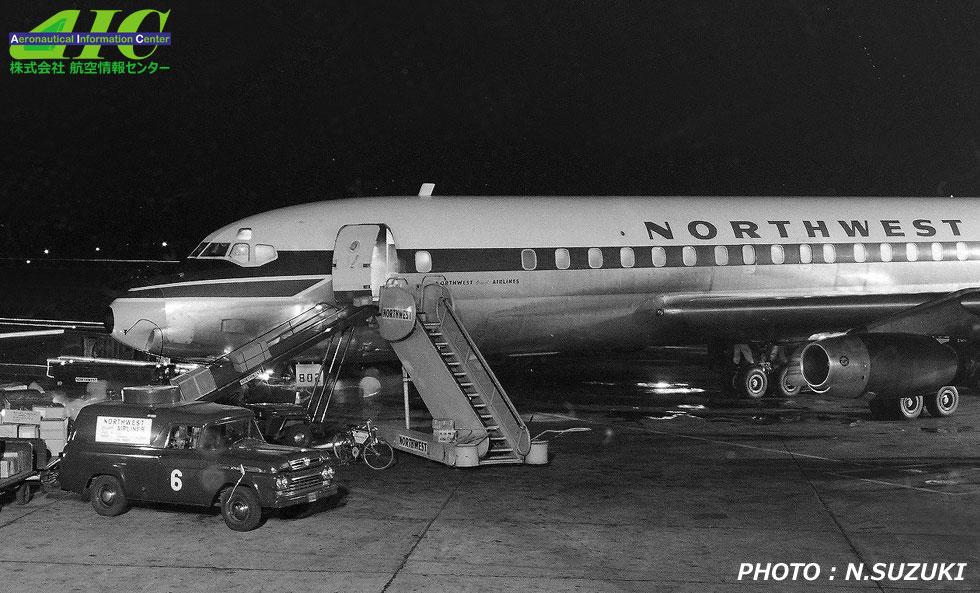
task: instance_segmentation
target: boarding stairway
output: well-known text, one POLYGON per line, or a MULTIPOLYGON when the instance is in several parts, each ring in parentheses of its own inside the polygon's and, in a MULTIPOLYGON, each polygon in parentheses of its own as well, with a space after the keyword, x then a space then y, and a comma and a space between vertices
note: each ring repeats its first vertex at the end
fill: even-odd
POLYGON ((170 383, 179 389, 181 400, 185 402, 199 400, 214 401, 219 400, 254 378, 265 369, 269 369, 277 363, 309 349, 335 332, 339 332, 364 319, 371 313, 372 308, 352 305, 347 307, 339 308, 324 304, 319 304, 282 323, 210 363, 173 378, 170 383))
POLYGON ((434 431, 429 433, 402 427, 379 424, 379 432, 397 449, 457 467, 498 464, 523 464, 531 448, 530 434, 524 422, 454 310, 448 290, 440 283, 422 284, 418 298, 398 283, 389 281, 380 291, 377 318, 380 332, 398 356, 434 420, 434 431))

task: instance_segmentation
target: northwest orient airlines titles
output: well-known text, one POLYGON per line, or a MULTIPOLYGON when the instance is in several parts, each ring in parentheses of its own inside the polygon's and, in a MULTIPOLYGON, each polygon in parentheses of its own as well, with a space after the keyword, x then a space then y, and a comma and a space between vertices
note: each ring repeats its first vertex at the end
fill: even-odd
POLYGON ((876 220, 803 220, 799 221, 779 220, 769 220, 762 222, 735 220, 717 224, 703 220, 693 220, 684 225, 672 226, 670 222, 659 222, 643 221, 649 238, 653 240, 663 239, 674 240, 675 232, 681 233, 685 231, 691 238, 708 241, 719 237, 720 232, 723 238, 746 239, 789 238, 791 230, 801 229, 811 238, 830 238, 832 234, 846 238, 867 237, 880 228, 884 237, 904 237, 908 236, 933 237, 942 232, 948 231, 952 236, 958 237, 962 235, 962 219, 942 219, 937 221, 929 219, 915 219, 911 221, 903 221, 895 219, 876 220))

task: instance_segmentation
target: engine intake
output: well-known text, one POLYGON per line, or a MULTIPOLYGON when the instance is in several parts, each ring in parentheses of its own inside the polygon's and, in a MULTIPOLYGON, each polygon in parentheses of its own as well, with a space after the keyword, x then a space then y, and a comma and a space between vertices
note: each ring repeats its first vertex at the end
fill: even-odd
POLYGON ((853 334, 810 343, 803 349, 800 364, 804 379, 813 391, 835 397, 856 398, 869 391, 883 397, 904 397, 924 394, 953 383, 960 365, 955 351, 928 336, 909 334, 853 334))

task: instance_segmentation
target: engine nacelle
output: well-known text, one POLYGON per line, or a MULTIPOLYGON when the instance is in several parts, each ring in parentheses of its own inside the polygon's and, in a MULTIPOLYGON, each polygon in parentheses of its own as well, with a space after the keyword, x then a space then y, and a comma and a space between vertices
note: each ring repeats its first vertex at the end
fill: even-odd
POLYGON ((870 391, 881 397, 903 397, 921 395, 937 390, 941 386, 952 384, 960 366, 956 352, 928 336, 909 334, 852 334, 809 343, 802 351, 800 364, 804 379, 813 391, 836 397, 856 398, 870 391))

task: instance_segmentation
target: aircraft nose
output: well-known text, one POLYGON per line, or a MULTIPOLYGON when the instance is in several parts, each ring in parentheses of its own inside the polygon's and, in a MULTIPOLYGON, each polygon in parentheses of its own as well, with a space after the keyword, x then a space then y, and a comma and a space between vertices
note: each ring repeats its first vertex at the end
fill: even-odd
POLYGON ((147 299, 136 299, 123 297, 115 300, 110 305, 110 310, 106 317, 106 324, 113 338, 125 345, 144 352, 157 353, 161 352, 163 331, 166 325, 166 314, 164 302, 147 299))

